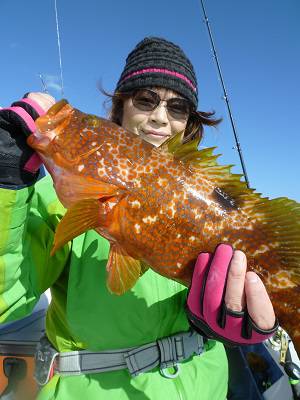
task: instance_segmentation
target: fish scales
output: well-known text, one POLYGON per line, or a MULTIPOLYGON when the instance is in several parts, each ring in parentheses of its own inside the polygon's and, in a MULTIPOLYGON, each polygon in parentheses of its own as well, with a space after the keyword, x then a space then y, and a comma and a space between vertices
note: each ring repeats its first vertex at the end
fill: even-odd
POLYGON ((238 176, 230 174, 229 167, 218 166, 210 149, 197 150, 197 144, 181 145, 179 135, 160 148, 156 148, 111 122, 82 113, 65 102, 60 102, 49 110, 47 115, 37 120, 38 131, 28 139, 28 143, 38 152, 52 176, 58 196, 68 211, 56 230, 54 252, 69 240, 88 229, 94 229, 110 241, 111 249, 108 264, 108 287, 113 293, 121 294, 132 287, 141 274, 149 267, 164 276, 189 286, 196 258, 200 251, 212 252, 221 241, 246 252, 249 267, 261 276, 266 286, 281 324, 291 335, 299 352, 300 348, 300 310, 299 306, 300 260, 300 207, 298 203, 285 198, 269 200, 246 188, 238 176))

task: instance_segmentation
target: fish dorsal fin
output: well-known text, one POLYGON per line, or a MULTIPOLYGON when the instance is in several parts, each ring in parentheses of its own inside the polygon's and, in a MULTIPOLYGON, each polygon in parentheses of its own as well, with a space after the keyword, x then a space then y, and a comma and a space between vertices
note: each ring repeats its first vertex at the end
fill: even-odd
POLYGON ((113 243, 110 251, 109 258, 107 264, 108 277, 107 278, 107 286, 110 292, 115 293, 113 294, 121 295, 133 287, 140 276, 142 271, 141 262, 128 255, 126 251, 117 243, 113 243))
POLYGON ((159 151, 164 152, 162 151, 167 152, 173 154, 175 153, 177 149, 179 149, 182 145, 183 132, 180 132, 176 134, 168 139, 164 142, 158 147, 159 151))
POLYGON ((270 200, 266 197, 263 197, 253 189, 248 188, 245 182, 241 180, 244 175, 231 173, 231 169, 232 165, 222 166, 217 163, 218 155, 213 154, 214 148, 207 148, 198 150, 199 141, 196 139, 187 143, 181 143, 181 135, 179 134, 169 140, 162 146, 161 151, 165 151, 172 154, 174 158, 186 163, 195 173, 211 182, 215 187, 214 192, 223 203, 232 204, 234 209, 240 207, 245 214, 253 221, 257 221, 264 231, 266 235, 266 246, 270 241, 273 253, 276 253, 279 258, 283 269, 290 272, 290 280, 296 284, 300 285, 300 204, 287 198, 279 198, 270 200))
POLYGON ((241 206, 244 202, 245 198, 252 194, 253 190, 248 188, 245 182, 240 179, 244 176, 241 174, 234 174, 230 172, 233 165, 227 165, 223 166, 218 164, 217 160, 220 155, 213 154, 216 147, 206 148, 198 150, 198 146, 200 141, 198 137, 186 143, 182 143, 182 133, 178 133, 173 137, 166 141, 158 150, 173 155, 174 158, 181 161, 186 164, 203 178, 209 180, 218 188, 225 192, 225 194, 232 198, 236 206, 241 206))

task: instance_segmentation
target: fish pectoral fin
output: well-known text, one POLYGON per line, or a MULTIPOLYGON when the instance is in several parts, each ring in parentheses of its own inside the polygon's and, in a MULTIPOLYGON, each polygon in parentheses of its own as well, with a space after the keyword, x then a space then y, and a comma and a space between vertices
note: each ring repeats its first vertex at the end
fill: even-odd
POLYGON ((110 251, 109 258, 107 264, 108 277, 107 278, 107 286, 110 292, 119 295, 123 294, 134 286, 141 274, 141 262, 128 255, 122 247, 117 244, 113 244, 110 251))
POLYGON ((66 244, 69 241, 90 229, 96 228, 99 224, 99 217, 100 203, 98 199, 85 199, 78 202, 69 208, 64 216, 58 225, 55 233, 53 247, 51 251, 51 256, 60 248, 66 244))
POLYGON ((66 176, 61 176, 58 182, 55 182, 55 189, 57 193, 65 193, 65 195, 60 195, 60 199, 63 204, 67 204, 70 202, 69 198, 75 198, 79 201, 85 199, 95 198, 97 199, 102 197, 115 196, 119 194, 120 188, 112 184, 98 180, 88 176, 72 175, 64 175, 66 176), (65 190, 60 190, 61 187, 65 190), (66 188, 71 188, 67 190, 66 188))

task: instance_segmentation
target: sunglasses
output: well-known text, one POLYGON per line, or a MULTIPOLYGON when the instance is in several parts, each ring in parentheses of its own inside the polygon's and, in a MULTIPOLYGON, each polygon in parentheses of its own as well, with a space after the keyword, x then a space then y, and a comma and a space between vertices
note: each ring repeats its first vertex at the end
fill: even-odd
POLYGON ((156 92, 149 89, 140 89, 135 92, 132 98, 133 106, 142 111, 146 111, 150 112, 156 109, 160 105, 161 101, 165 101, 168 114, 175 119, 187 119, 192 111, 192 106, 189 101, 183 98, 174 97, 167 100, 162 100, 156 92))

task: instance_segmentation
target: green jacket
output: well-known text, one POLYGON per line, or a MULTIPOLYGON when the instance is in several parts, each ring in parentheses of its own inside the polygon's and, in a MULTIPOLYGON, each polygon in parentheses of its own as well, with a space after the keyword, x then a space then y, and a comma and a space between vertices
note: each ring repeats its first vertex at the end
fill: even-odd
MULTIPOLYGON (((186 288, 149 270, 142 276, 131 290, 122 296, 111 295, 106 288, 106 266, 109 250, 109 243, 94 231, 89 231, 75 239, 50 258, 50 252, 55 229, 65 211, 55 194, 50 176, 46 176, 31 187, 16 190, 0 189, 0 322, 7 322, 21 318, 30 313, 40 296, 47 288, 51 287, 52 301, 47 312, 46 327, 48 338, 60 352, 85 349, 97 351, 142 345, 168 335, 187 330, 189 326, 184 311, 186 288)), ((96 374, 67 377, 54 376, 39 394, 38 400, 55 400, 134 399, 145 400, 152 399, 225 400, 227 390, 227 361, 224 349, 220 343, 211 342, 206 352, 181 364, 180 375, 174 379, 167 379, 160 374, 159 368, 132 378, 126 370, 96 374)))

